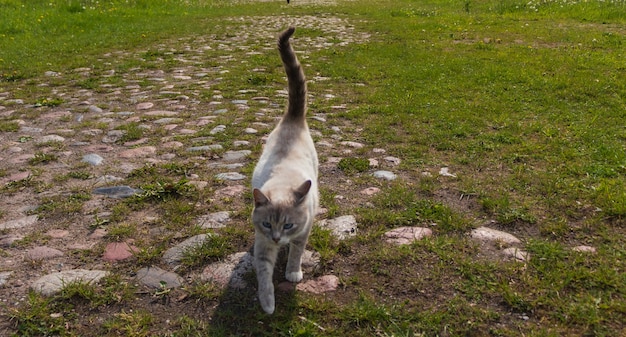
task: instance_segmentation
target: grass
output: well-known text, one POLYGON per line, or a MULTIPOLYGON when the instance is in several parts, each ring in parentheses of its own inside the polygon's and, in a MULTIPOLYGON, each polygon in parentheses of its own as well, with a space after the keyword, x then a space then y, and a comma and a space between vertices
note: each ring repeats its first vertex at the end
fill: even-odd
MULTIPOLYGON (((256 29, 274 33, 291 21, 306 26, 303 17, 344 19, 369 38, 342 46, 340 36, 331 37, 326 48, 303 47, 304 42, 332 34, 321 25, 297 28, 296 44, 309 79, 329 77, 309 82, 311 112, 326 114, 327 123, 310 121, 326 140, 334 134, 403 159, 397 168, 402 179, 382 183, 368 177, 370 151, 359 150, 344 154, 339 147, 325 149, 323 158, 343 156, 336 170, 321 169, 321 206, 328 210, 324 218, 356 213, 360 228, 356 238, 340 242, 327 231, 315 227, 308 246, 321 254, 321 267, 306 278, 332 273, 340 277, 340 289, 328 296, 300 292, 278 293, 277 313, 266 317, 254 299, 254 288, 235 291, 196 281, 155 297, 134 289, 134 266, 122 262, 110 270, 113 276, 97 285, 69 284, 61 294, 47 299, 31 292, 23 306, 7 307, 13 335, 243 336, 617 336, 626 333, 626 232, 626 163, 624 118, 626 90, 623 55, 626 44, 626 5, 619 1, 513 1, 491 0, 443 1, 348 1, 330 6, 276 2, 172 1, 32 1, 27 7, 14 0, 0 0, 0 91, 37 106, 37 113, 67 108, 71 96, 57 96, 53 89, 65 85, 99 94, 107 92, 102 85, 125 87, 123 74, 137 69, 170 72, 194 65, 223 80, 208 87, 193 86, 172 89, 201 102, 203 110, 216 94, 231 99, 249 98, 238 90, 255 89, 254 95, 270 97, 285 86, 281 66, 264 41, 246 41, 247 49, 206 49, 196 65, 179 61, 192 53, 183 46, 202 47, 205 40, 225 40, 256 29), (532 256, 527 263, 507 261, 468 238, 468 231, 492 219, 497 227, 523 238, 523 247, 532 256), (384 231, 402 226, 431 227, 434 236, 399 248, 382 242, 384 231), (358 191, 374 184, 381 191, 366 199, 358 191), (594 254, 576 252, 572 247, 585 244, 597 248, 594 254), (441 167, 447 167, 457 178, 436 176, 441 167), (89 78, 73 72, 80 67, 90 68, 89 78), (341 134, 323 128, 340 124, 341 134), (64 76, 45 76, 47 70, 64 76), (333 99, 321 99, 329 91, 333 99)), ((193 223, 200 213, 236 208, 231 224, 202 246, 185 255, 183 270, 195 275, 209 262, 250 247, 253 235, 249 223, 251 196, 219 200, 213 193, 228 184, 216 180, 198 156, 219 156, 222 151, 194 155, 181 151, 175 159, 134 169, 124 183, 144 190, 141 196, 104 203, 111 213, 84 225, 107 228, 110 240, 134 239, 141 248, 136 257, 141 265, 157 264, 171 242, 203 231, 193 223), (190 180, 209 180, 205 190, 193 188, 190 180), (153 232, 166 231, 158 240, 143 238, 153 232), (129 221, 134 215, 143 219, 149 215, 157 220, 129 221)), ((177 135, 175 139, 189 145, 221 143, 229 151, 235 138, 252 141, 253 157, 261 151, 260 135, 241 135, 229 125, 258 120, 226 103, 229 111, 193 135, 177 135), (227 125, 226 131, 212 136, 209 131, 219 124, 227 125)), ((36 212, 46 223, 78 221, 91 194, 78 189, 59 196, 41 195, 36 212)), ((120 143, 161 136, 161 132, 142 128, 143 120, 116 126, 84 120, 77 127, 125 130, 120 143)), ((19 120, 31 115, 3 99, 0 104, 22 116, 1 115, 0 132, 15 142, 28 143, 30 136, 19 134, 19 120)), ((53 188, 38 176, 2 187, 2 193, 53 188)), ((87 182, 93 175, 90 167, 80 167, 54 181, 59 184, 87 182)), ((39 152, 27 163, 36 168, 64 162, 53 151, 39 152)), ((45 235, 30 235, 19 245, 45 244, 45 235)), ((140 90, 152 90, 153 81, 133 77, 140 90)), ((268 108, 251 100, 251 112, 268 108)), ((264 122, 273 123, 274 112, 268 110, 264 122)))

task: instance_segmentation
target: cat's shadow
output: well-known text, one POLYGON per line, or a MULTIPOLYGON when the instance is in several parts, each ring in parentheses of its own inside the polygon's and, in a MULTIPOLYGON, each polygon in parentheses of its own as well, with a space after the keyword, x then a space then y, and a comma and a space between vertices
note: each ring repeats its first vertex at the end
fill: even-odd
MULTIPOLYGON (((276 309, 272 315, 266 314, 260 306, 257 295, 256 277, 253 270, 247 272, 244 276, 246 286, 242 288, 234 286, 237 282, 233 282, 232 278, 237 276, 233 273, 230 281, 219 297, 218 303, 208 323, 209 336, 256 336, 273 335, 290 326, 292 321, 296 318, 297 302, 295 291, 295 285, 286 281, 284 276, 287 253, 287 249, 281 249, 277 261, 274 277, 276 309)), ((238 263, 238 267, 247 267, 241 264, 249 264, 249 257, 242 257, 238 263)), ((251 248, 248 254, 254 254, 251 248)))

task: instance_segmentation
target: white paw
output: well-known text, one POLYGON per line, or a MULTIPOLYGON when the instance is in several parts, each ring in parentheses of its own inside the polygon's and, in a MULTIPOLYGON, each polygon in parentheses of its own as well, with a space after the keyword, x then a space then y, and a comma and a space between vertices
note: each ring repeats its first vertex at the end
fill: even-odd
POLYGON ((303 277, 303 275, 302 271, 298 271, 294 272, 286 272, 285 276, 287 280, 293 283, 296 283, 301 281, 303 277))
POLYGON ((266 295, 259 295, 259 299, 262 309, 268 314, 272 314, 275 310, 275 299, 273 294, 269 295, 265 294, 266 295))

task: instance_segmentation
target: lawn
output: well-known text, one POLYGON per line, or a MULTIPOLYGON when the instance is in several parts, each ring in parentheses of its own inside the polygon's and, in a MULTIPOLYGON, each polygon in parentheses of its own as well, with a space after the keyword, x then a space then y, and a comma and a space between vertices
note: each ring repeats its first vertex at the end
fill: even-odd
MULTIPOLYGON (((212 188, 199 192, 185 183, 188 170, 207 177, 209 170, 193 164, 193 156, 182 153, 170 163, 136 170, 125 178, 127 183, 143 184, 144 197, 121 200, 111 207, 111 218, 92 227, 107 227, 110 240, 136 239, 142 251, 134 261, 108 267, 111 273, 100 285, 69 284, 61 294, 46 298, 31 291, 17 307, 4 300, 0 306, 14 336, 229 336, 621 336, 626 334, 626 1, 407 0, 299 1, 142 0, 80 1, 32 1, 0 0, 0 92, 48 108, 70 108, 58 90, 90 90, 103 97, 107 87, 124 87, 123 74, 145 69, 169 73, 188 65, 179 61, 192 53, 187 48, 266 30, 267 40, 241 39, 243 48, 206 50, 209 59, 194 59, 203 70, 219 66, 221 60, 234 60, 212 88, 228 99, 253 86, 258 96, 271 96, 285 84, 272 37, 291 22, 297 26, 294 43, 309 80, 309 92, 318 98, 332 91, 332 99, 311 99, 310 114, 323 114, 329 125, 341 125, 344 134, 366 146, 347 154, 337 149, 318 149, 322 163, 334 157, 348 157, 335 169, 321 169, 321 200, 327 217, 354 214, 360 226, 357 237, 339 242, 322 229, 315 229, 308 246, 322 255, 321 265, 315 276, 332 272, 340 278, 340 289, 324 296, 298 292, 279 295, 277 313, 267 317, 254 300, 255 289, 237 292, 196 281, 172 292, 146 292, 129 280, 133 270, 155 264, 174 234, 141 242, 144 231, 128 219, 133 213, 155 213, 172 233, 197 234, 201 229, 189 227, 190 219, 205 212, 222 210, 223 205, 213 203, 212 188), (469 231, 485 224, 518 236, 531 257, 524 262, 500 258, 469 237, 469 231), (402 160, 395 170, 400 179, 390 182, 373 179, 365 163, 375 148, 402 160), (393 246, 383 242, 384 231, 402 226, 429 226, 435 235, 406 246, 393 246), (344 43, 332 24, 349 26, 352 41, 344 43), (382 191, 366 198, 358 191, 372 185, 382 191), (72 70, 90 67, 92 76, 85 79, 72 70), (575 251, 571 248, 584 245, 595 248, 594 254, 575 251), (45 72, 71 74, 59 80, 45 72), (446 166, 455 177, 437 175, 446 166), (322 44, 323 48, 302 49, 304 45, 322 44)), ((237 208, 236 226, 224 229, 215 244, 185 258, 184 272, 200 272, 206 263, 249 248, 253 239, 249 224, 250 194, 226 205, 237 208)), ((52 223, 81 208, 90 191, 72 191, 72 198, 42 193, 54 188, 35 179, 27 184, 1 187, 0 193, 10 196, 24 189, 41 192, 38 214, 52 223)), ((9 138, 30 113, 0 99, 0 105, 21 113, 0 116, 0 134, 9 138)), ((146 138, 157 145, 165 130, 145 130, 132 123, 119 126, 128 141, 146 138)), ((214 92, 192 85, 178 89, 207 106, 214 98, 214 92)), ((57 176, 54 184, 90 177, 83 165, 70 166, 65 176, 57 176)), ((253 122, 255 117, 240 110, 217 120, 224 124, 253 122)), ((332 139, 333 130, 311 119, 316 141, 332 139)), ((60 160, 55 155, 39 152, 29 165, 36 167, 60 160)), ((74 256, 86 265, 94 265, 100 251, 74 256)), ((242 136, 230 131, 213 136, 224 144, 242 136)), ((25 247, 47 239, 34 234, 16 244, 25 247)), ((83 122, 75 128, 107 129, 102 123, 83 122)), ((12 248, 0 248, 0 259, 9 256, 12 248)), ((186 111, 181 117, 191 118, 200 112, 186 111)), ((256 142, 260 135, 245 135, 247 141, 256 142)), ((256 143, 253 158, 258 158, 261 143, 256 143)), ((135 82, 145 90, 144 78, 135 82)), ((242 169, 251 172, 253 162, 242 169)))

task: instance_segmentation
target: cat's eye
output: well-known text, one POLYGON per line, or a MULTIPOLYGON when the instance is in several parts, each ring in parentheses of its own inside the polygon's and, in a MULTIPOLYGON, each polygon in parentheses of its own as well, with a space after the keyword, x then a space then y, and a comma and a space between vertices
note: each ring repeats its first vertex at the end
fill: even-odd
POLYGON ((270 223, 268 222, 264 222, 262 223, 263 227, 267 228, 271 228, 272 227, 270 223))
POLYGON ((283 228, 285 229, 289 229, 293 228, 294 224, 292 223, 288 223, 284 225, 283 228))

